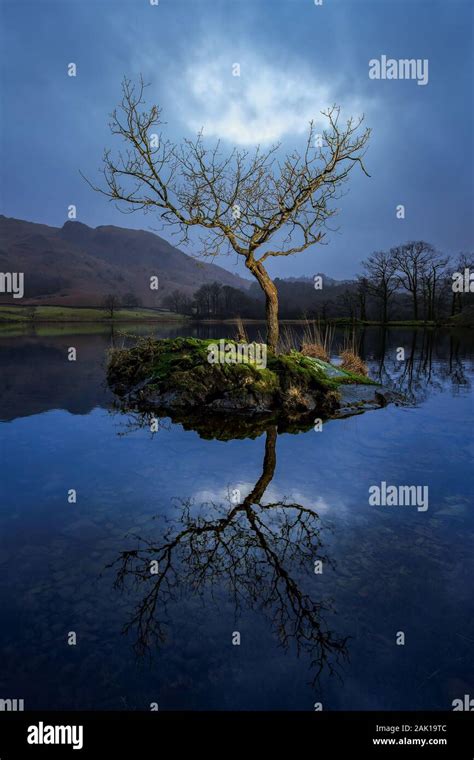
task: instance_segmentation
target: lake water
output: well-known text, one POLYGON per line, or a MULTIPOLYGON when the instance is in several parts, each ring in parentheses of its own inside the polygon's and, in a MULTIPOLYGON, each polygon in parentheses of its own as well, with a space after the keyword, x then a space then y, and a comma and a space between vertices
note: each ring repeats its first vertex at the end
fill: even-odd
MULTIPOLYGON (((273 427, 252 438, 225 441, 225 420, 217 439, 207 440, 166 420, 154 435, 135 418, 114 412, 104 373, 107 347, 128 341, 119 334, 68 335, 66 326, 60 336, 0 337, 0 449, 1 453, 0 566, 0 698, 24 698, 26 709, 148 709, 156 701, 160 709, 311 710, 320 702, 324 709, 451 709, 452 700, 474 693, 473 421, 474 334, 368 328, 360 340, 372 376, 403 391, 410 403, 324 423, 323 430, 279 435, 273 427), (367 489, 382 481, 397 485, 428 485, 430 508, 370 506, 367 489), (77 362, 66 361, 69 346, 77 348, 77 362), (406 362, 396 361, 396 347, 405 347, 406 362), (67 499, 71 488, 77 490, 76 504, 67 499)), ((207 328, 169 326, 153 332, 161 337, 185 334, 222 337, 233 328, 215 325, 207 328)))

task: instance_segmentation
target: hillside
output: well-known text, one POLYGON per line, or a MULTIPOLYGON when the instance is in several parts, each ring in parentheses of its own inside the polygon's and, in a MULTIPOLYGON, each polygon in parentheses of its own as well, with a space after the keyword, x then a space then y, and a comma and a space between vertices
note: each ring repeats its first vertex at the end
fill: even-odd
MULTIPOLYGON (((216 265, 189 256, 152 232, 109 226, 90 227, 80 222, 68 221, 60 228, 0 216, 0 272, 24 272, 25 296, 21 303, 93 306, 100 304, 105 295, 111 293, 121 296, 130 292, 141 298, 144 306, 156 306, 161 304, 164 297, 175 289, 190 294, 203 284, 215 281, 238 288, 247 289, 249 282, 216 265), (149 290, 151 276, 159 276, 159 292, 149 290)), ((0 293, 0 303, 15 303, 11 296, 0 293)))

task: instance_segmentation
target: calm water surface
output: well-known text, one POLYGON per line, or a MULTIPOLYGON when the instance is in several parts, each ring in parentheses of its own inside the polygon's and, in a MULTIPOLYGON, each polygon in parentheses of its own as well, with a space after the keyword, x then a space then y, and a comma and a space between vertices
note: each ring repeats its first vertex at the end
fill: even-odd
MULTIPOLYGON (((107 347, 127 340, 118 334, 0 337, 0 446, 2 463, 0 525, 0 698, 24 698, 26 709, 148 709, 152 701, 162 709, 312 710, 317 701, 327 709, 450 709, 452 700, 474 692, 473 491, 472 487, 474 344, 472 333, 369 329, 361 338, 361 348, 373 376, 403 391, 411 403, 325 423, 322 433, 279 434, 272 426, 253 438, 209 441, 166 420, 154 435, 138 419, 113 412, 104 374, 107 347), (412 507, 374 507, 368 505, 368 488, 383 481, 397 485, 428 485, 430 508, 424 513, 412 507), (66 361, 68 346, 77 348, 77 363, 66 361), (407 362, 395 361, 398 346, 405 347, 407 362), (76 632, 77 646, 67 646, 68 632, 76 632), (77 490, 77 503, 68 503, 68 490, 77 490), (399 631, 405 632, 405 647, 395 643, 399 631), (233 489, 241 492, 241 504, 234 504, 233 489), (238 631, 241 646, 231 643, 238 631)), ((221 337, 232 328, 218 325, 206 328, 161 328, 160 337, 189 333, 221 337)))

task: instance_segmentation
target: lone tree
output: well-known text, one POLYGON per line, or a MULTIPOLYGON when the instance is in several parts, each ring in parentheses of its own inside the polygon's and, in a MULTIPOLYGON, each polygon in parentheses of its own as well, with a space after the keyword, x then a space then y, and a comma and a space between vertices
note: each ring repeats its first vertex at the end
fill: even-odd
POLYGON ((252 153, 235 148, 224 155, 219 141, 211 147, 207 146, 200 132, 194 140, 184 139, 178 146, 165 138, 160 130, 162 124, 161 109, 157 106, 145 107, 143 78, 136 85, 124 77, 121 104, 111 113, 110 130, 125 141, 125 147, 114 156, 111 150, 104 151, 102 172, 105 179, 104 187, 91 186, 112 200, 124 203, 127 211, 158 212, 163 223, 176 226, 181 235, 180 244, 188 243, 191 228, 198 228, 205 233, 201 238, 202 255, 213 257, 221 253, 235 253, 244 258, 245 265, 257 280, 266 297, 267 343, 273 350, 277 349, 279 335, 277 290, 264 265, 268 258, 296 254, 323 240, 326 222, 338 212, 331 204, 341 196, 341 188, 356 163, 366 172, 362 160, 370 133, 368 128, 360 129, 363 117, 340 124, 340 109, 334 106, 323 113, 328 127, 318 135, 314 122, 310 123, 304 152, 295 151, 280 158, 280 143, 263 152, 258 146, 252 153))
POLYGON ((120 304, 120 300, 117 295, 111 294, 107 294, 103 300, 102 305, 105 310, 109 312, 109 316, 113 319, 115 311, 119 308, 120 304))

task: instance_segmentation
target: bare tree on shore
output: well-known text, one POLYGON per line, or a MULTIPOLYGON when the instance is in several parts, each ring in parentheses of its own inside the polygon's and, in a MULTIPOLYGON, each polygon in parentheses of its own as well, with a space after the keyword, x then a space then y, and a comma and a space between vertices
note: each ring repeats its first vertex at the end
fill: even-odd
POLYGON ((328 127, 318 134, 314 123, 310 123, 305 148, 280 157, 280 144, 263 151, 259 146, 253 151, 234 149, 224 153, 220 142, 207 147, 201 132, 195 139, 185 139, 177 146, 161 133, 162 111, 156 104, 146 110, 144 97, 145 85, 141 78, 136 86, 126 77, 122 84, 122 101, 111 117, 110 127, 112 134, 122 139, 124 146, 115 156, 110 149, 104 152, 102 173, 105 183, 102 187, 92 186, 111 200, 125 206, 126 211, 157 212, 163 223, 175 226, 181 235, 180 244, 188 243, 190 232, 194 227, 204 233, 201 239, 202 254, 213 257, 222 253, 235 253, 243 258, 246 267, 256 279, 265 295, 268 345, 276 351, 279 334, 277 289, 265 266, 267 259, 300 253, 323 240, 327 223, 338 211, 332 204, 341 197, 341 190, 353 168, 358 164, 366 174, 363 159, 370 133, 369 128, 361 129, 363 117, 341 123, 339 108, 334 106, 323 113, 328 127))
POLYGON ((388 320, 388 312, 390 299, 397 289, 396 266, 394 259, 389 253, 379 251, 372 254, 363 264, 367 276, 369 292, 377 299, 380 300, 382 309, 382 320, 385 324, 388 320))

